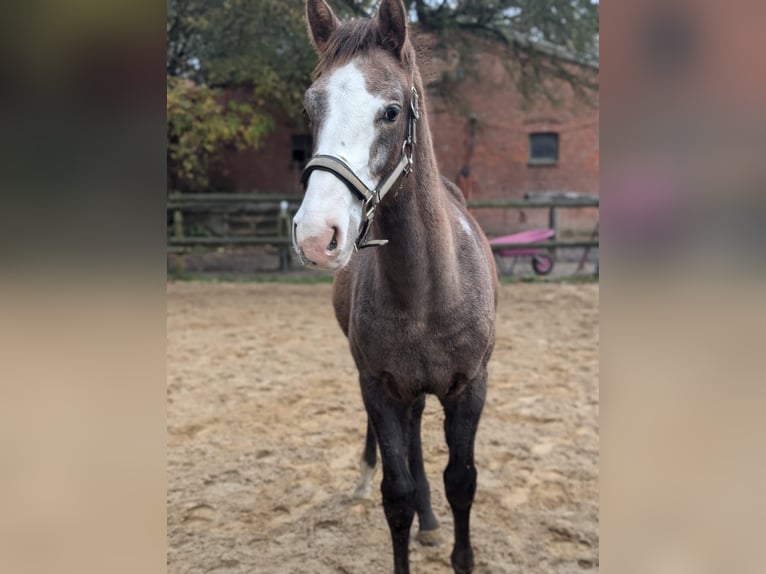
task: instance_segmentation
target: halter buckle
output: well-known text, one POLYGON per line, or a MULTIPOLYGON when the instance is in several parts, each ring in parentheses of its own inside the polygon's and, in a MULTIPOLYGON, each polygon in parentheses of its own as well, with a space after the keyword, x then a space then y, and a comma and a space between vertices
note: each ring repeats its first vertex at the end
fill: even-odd
POLYGON ((412 95, 410 107, 415 120, 419 120, 419 97, 416 89, 414 85, 411 88, 412 95))
POLYGON ((404 175, 408 175, 412 171, 412 167, 414 162, 414 143, 408 139, 403 143, 402 150, 402 155, 406 160, 406 164, 403 170, 404 175))

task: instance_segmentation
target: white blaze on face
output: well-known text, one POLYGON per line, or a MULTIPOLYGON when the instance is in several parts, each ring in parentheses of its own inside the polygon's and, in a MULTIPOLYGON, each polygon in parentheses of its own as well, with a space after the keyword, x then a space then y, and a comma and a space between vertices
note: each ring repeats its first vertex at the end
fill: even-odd
MULTIPOLYGON (((376 184, 370 173, 370 151, 375 139, 375 121, 387 102, 367 91, 365 77, 355 63, 351 62, 331 73, 325 85, 326 117, 321 119, 321 125, 317 135, 316 153, 334 156, 344 160, 368 187, 374 188, 376 184)), ((337 177, 325 171, 316 170, 311 173, 303 202, 295 218, 295 239, 307 258, 324 267, 336 268, 345 266, 351 257, 362 215, 362 203, 337 177), (327 246, 333 235, 332 228, 337 229, 337 250, 328 251, 327 246)))

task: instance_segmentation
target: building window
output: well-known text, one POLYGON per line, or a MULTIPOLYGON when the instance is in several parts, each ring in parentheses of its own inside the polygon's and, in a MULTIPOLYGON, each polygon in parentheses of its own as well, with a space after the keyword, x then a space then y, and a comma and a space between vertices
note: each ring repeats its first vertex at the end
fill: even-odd
POLYGON ((297 163, 303 166, 311 157, 313 149, 313 138, 311 134, 300 134, 291 136, 291 153, 292 161, 297 163))
POLYGON ((559 137, 558 133, 550 132, 539 132, 529 134, 529 164, 556 164, 558 160, 559 137))

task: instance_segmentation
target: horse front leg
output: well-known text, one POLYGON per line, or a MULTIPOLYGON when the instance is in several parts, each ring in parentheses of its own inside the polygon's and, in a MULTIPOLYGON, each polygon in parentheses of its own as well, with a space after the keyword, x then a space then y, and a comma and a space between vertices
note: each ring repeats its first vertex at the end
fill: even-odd
POLYGON ((368 415, 365 445, 360 464, 360 474, 353 497, 359 499, 368 499, 372 497, 372 485, 375 473, 377 449, 377 441, 372 424, 368 415))
POLYGON ((416 507, 419 526, 416 538, 421 544, 428 546, 439 545, 442 541, 439 529, 439 523, 433 512, 431 503, 430 488, 424 468, 421 440, 421 421, 426 402, 426 394, 421 394, 416 400, 412 408, 409 437, 409 451, 408 455, 410 472, 416 484, 416 507))
POLYGON ((449 461, 444 473, 445 492, 453 513, 455 538, 451 559, 452 566, 456 574, 471 574, 473 567, 473 552, 470 539, 470 513, 476 489, 477 473, 474 464, 474 445, 476 433, 486 394, 486 386, 487 374, 484 372, 456 395, 446 397, 442 402, 445 412, 445 433, 449 451, 449 461))
POLYGON ((397 401, 386 393, 379 381, 370 378, 360 377, 363 398, 370 422, 377 438, 383 470, 381 489, 384 512, 387 520, 392 540, 395 574, 409 574, 408 546, 410 529, 416 509, 416 484, 407 466, 408 428, 412 405, 397 401))

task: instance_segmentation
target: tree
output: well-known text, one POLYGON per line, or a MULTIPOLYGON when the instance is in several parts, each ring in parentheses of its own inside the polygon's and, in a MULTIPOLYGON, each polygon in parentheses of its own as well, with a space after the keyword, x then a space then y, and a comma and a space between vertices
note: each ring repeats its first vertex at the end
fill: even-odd
POLYGON ((463 58, 470 62, 473 56, 473 40, 478 37, 491 41, 505 48, 509 57, 505 61, 507 69, 516 80, 521 93, 528 98, 541 93, 556 102, 556 92, 549 89, 551 79, 563 80, 572 86, 576 94, 587 100, 598 88, 598 34, 599 26, 598 3, 593 0, 413 0, 410 4, 422 29, 432 32, 439 38, 441 44, 457 48, 463 58))
MULTIPOLYGON (((304 18, 305 0, 224 0, 220 2, 205 0, 168 0, 168 74, 190 77, 213 86, 250 86, 266 101, 275 103, 294 116, 300 112, 303 93, 308 85, 315 58, 307 37, 304 18)), ((593 66, 574 72, 571 63, 597 62, 598 40, 598 4, 591 0, 404 0, 412 19, 418 28, 435 36, 441 44, 457 47, 463 56, 470 59, 474 38, 480 37, 494 42, 508 50, 507 62, 523 93, 531 96, 545 89, 547 79, 558 78, 570 83, 579 94, 597 89, 597 74, 593 66)), ((369 16, 375 13, 379 0, 329 0, 338 16, 369 16)))
POLYGON ((167 57, 168 187, 175 190, 200 191, 209 188, 211 171, 222 172, 225 168, 221 160, 227 150, 256 149, 263 135, 273 126, 272 115, 276 108, 290 111, 294 117, 300 117, 302 93, 310 77, 313 55, 307 40, 303 23, 303 2, 294 0, 224 0, 220 2, 205 0, 168 0, 167 37, 167 57), (229 100, 224 106, 226 87, 236 87, 241 91, 250 91, 250 101, 229 100))
POLYGON ((305 0, 224 0, 220 2, 205 0, 168 0, 168 47, 167 74, 188 77, 212 87, 236 87, 252 89, 254 95, 272 106, 286 111, 297 118, 301 114, 303 92, 309 84, 315 56, 307 38, 304 20, 305 0))

